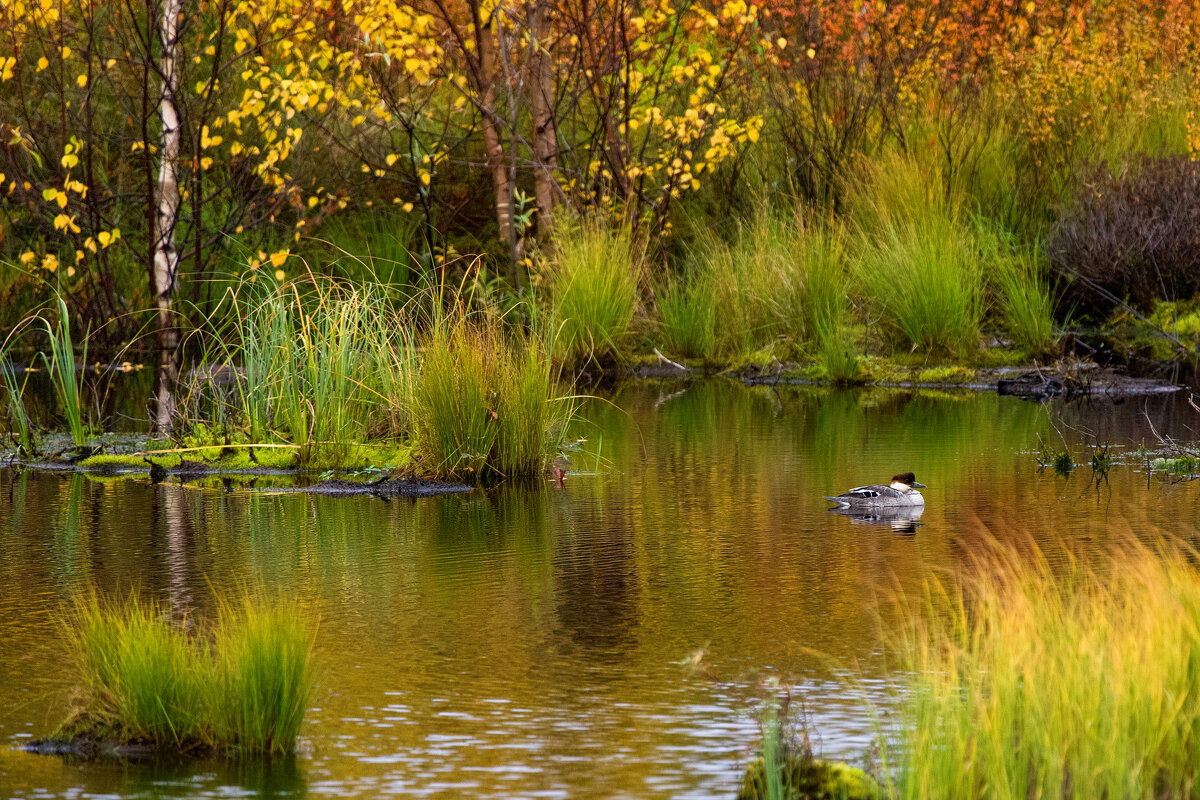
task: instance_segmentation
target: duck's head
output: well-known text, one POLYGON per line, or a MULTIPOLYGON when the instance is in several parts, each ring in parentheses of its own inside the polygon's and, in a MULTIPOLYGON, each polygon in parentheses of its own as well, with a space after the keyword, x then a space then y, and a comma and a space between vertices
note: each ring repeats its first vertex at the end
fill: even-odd
POLYGON ((916 482, 914 473, 909 472, 898 474, 893 476, 891 480, 891 487, 901 491, 908 491, 913 489, 928 488, 924 485, 916 482))

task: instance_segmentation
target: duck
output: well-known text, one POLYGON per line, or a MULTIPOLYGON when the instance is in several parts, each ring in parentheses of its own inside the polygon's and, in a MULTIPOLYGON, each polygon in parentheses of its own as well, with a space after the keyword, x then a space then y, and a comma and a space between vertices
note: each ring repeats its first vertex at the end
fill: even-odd
POLYGON ((928 487, 916 481, 914 473, 907 472, 894 475, 889 484, 875 484, 856 487, 838 496, 824 498, 843 508, 861 509, 924 506, 925 501, 918 489, 928 487))

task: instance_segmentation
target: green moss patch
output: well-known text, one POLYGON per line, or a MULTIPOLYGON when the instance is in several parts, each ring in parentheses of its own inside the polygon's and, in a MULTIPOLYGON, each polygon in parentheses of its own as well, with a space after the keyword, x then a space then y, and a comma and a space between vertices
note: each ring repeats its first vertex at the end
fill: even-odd
POLYGON ((920 383, 961 384, 969 383, 975 376, 975 370, 967 367, 959 366, 942 366, 922 370, 916 377, 916 381, 920 383))
MULTIPOLYGON (((877 783, 863 770, 838 762, 832 762, 790 754, 783 759, 781 767, 781 783, 785 797, 801 800, 872 800, 880 795, 877 783)), ((743 782, 737 796, 737 800, 767 800, 771 795, 769 790, 764 759, 760 757, 751 764, 744 775, 743 782)))
MULTIPOLYGON (((83 470, 103 474, 120 474, 134 472, 147 472, 150 468, 145 456, 129 454, 100 454, 81 460, 77 466, 83 470)), ((167 469, 175 468, 181 460, 180 455, 164 455, 154 457, 154 462, 167 469)))
POLYGON ((411 460, 411 449, 403 444, 389 442, 376 444, 329 445, 314 450, 303 463, 298 448, 257 445, 235 445, 138 451, 134 453, 96 455, 80 461, 76 466, 86 472, 102 475, 144 474, 151 470, 151 464, 169 472, 190 467, 193 472, 198 464, 214 472, 297 471, 304 470, 358 472, 369 470, 394 470, 408 465, 411 460))

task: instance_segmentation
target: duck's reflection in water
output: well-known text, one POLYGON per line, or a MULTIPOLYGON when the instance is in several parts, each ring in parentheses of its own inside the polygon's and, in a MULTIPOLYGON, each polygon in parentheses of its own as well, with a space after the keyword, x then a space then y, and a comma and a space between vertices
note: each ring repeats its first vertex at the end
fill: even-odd
POLYGON ((893 532, 899 534, 916 534, 917 528, 924 524, 919 521, 926 508, 922 505, 885 508, 861 509, 834 507, 829 512, 849 518, 852 523, 882 526, 890 526, 893 532))

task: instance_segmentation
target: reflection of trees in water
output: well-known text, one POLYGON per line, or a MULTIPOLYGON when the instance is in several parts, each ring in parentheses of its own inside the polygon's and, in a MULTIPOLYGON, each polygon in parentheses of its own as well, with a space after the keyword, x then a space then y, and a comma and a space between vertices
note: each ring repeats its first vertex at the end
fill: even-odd
POLYGON ((592 656, 619 658, 634 642, 634 627, 637 617, 637 571, 629 506, 621 503, 619 511, 607 510, 604 504, 592 502, 585 508, 571 515, 568 528, 557 535, 553 557, 556 607, 559 626, 572 642, 590 651, 592 656))
POLYGON ((164 563, 166 568, 164 574, 171 613, 178 619, 190 621, 194 605, 194 597, 190 581, 194 571, 192 565, 193 532, 189 520, 190 515, 186 514, 183 495, 186 490, 177 486, 161 484, 156 487, 153 502, 157 526, 161 526, 165 537, 164 563))

